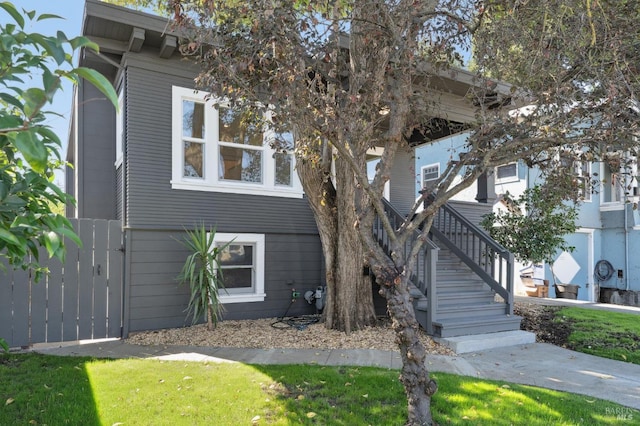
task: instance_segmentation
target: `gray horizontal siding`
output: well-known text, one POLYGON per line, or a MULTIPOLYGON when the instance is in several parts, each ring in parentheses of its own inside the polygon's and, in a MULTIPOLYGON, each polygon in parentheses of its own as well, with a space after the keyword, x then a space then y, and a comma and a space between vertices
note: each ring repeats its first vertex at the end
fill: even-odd
POLYGON ((78 107, 81 118, 78 129, 78 154, 77 164, 78 182, 77 207, 78 217, 87 218, 116 219, 116 195, 115 191, 116 179, 114 166, 115 154, 115 110, 112 104, 92 85, 83 81, 78 92, 78 107))
POLYGON ((492 212, 492 204, 472 202, 456 201, 449 201, 449 205, 453 207, 457 211, 474 224, 479 225, 483 218, 483 216, 492 212))
MULTIPOLYGON (((154 329, 183 326, 189 323, 185 311, 190 296, 187 285, 179 286, 176 280, 188 252, 179 241, 185 235, 179 231, 157 231, 127 230, 127 250, 131 263, 128 267, 129 282, 127 308, 128 328, 131 332, 154 329)), ((318 235, 265 234, 265 301, 239 304, 227 304, 224 319, 247 319, 283 316, 289 308, 287 316, 314 313, 316 309, 301 298, 291 305, 291 292, 294 288, 303 293, 323 284, 322 255, 320 241, 318 235)))
POLYGON ((153 70, 146 68, 149 59, 145 57, 145 63, 136 62, 137 66, 129 66, 127 73, 127 223, 131 228, 162 229, 178 229, 203 222, 223 228, 229 232, 301 233, 314 234, 318 232, 306 199, 298 199, 171 189, 171 107, 172 85, 193 87, 193 79, 172 75, 176 61, 158 60, 153 70))

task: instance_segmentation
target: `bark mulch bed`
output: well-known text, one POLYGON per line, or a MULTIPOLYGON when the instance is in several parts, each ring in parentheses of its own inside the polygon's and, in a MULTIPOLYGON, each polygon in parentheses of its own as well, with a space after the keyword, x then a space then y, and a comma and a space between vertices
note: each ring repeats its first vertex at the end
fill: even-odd
MULTIPOLYGON (((221 321, 214 331, 208 331, 205 324, 186 327, 134 333, 127 339, 131 343, 145 345, 179 345, 258 348, 270 349, 277 348, 314 349, 359 349, 398 350, 395 341, 395 335, 388 320, 381 320, 379 327, 371 327, 354 332, 349 335, 335 330, 328 330, 319 322, 306 323, 303 321, 290 325, 276 318, 238 321, 232 320, 221 321)), ((523 317, 521 328, 535 333, 538 341, 565 347, 571 330, 568 322, 554 323, 554 314, 560 308, 527 303, 515 303, 514 313, 523 317)), ((421 331, 420 338, 429 354, 455 355, 450 349, 438 343, 421 331)))

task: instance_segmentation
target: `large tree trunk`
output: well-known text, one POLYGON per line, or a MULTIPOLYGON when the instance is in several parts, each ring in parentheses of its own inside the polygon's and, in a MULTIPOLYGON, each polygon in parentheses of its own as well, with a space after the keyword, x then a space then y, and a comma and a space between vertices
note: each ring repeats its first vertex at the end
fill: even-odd
MULTIPOLYGON (((325 259, 328 296, 325 314, 327 327, 348 332, 375 323, 375 312, 373 308, 372 287, 369 279, 361 272, 365 262, 363 244, 359 232, 372 232, 369 222, 361 231, 356 225, 357 219, 354 207, 357 187, 353 179, 353 173, 336 157, 334 170, 337 188, 333 186, 330 176, 330 165, 322 169, 321 162, 298 162, 298 171, 315 217, 322 242, 325 259)), ((426 365, 426 352, 419 338, 419 328, 412 305, 407 280, 395 267, 371 264, 376 273, 377 281, 380 285, 382 295, 386 298, 388 311, 392 321, 403 364, 400 380, 403 384, 408 401, 408 425, 433 425, 430 408, 431 396, 438 390, 435 381, 431 380, 426 365)))
POLYGON ((347 332, 361 329, 367 326, 375 325, 376 319, 373 303, 372 284, 368 276, 363 273, 365 261, 363 253, 363 245, 356 225, 357 219, 354 207, 354 202, 356 195, 356 184, 351 169, 338 157, 335 162, 337 231, 335 235, 337 242, 334 267, 336 278, 333 289, 329 288, 329 293, 334 295, 327 304, 325 320, 328 328, 340 330, 347 332))
POLYGON ((408 418, 407 425, 434 425, 430 407, 432 395, 437 391, 437 383, 431 379, 426 364, 426 353, 424 347, 419 339, 419 327, 412 304, 407 281, 403 276, 392 272, 380 274, 386 278, 378 279, 381 285, 381 291, 385 296, 389 313, 392 320, 392 324, 400 351, 403 365, 400 379, 403 384, 408 401, 408 418))
POLYGON ((323 167, 322 163, 299 161, 298 172, 316 220, 321 240, 325 262, 326 274, 327 298, 324 313, 326 327, 348 333, 375 324, 376 318, 373 302, 372 284, 368 276, 363 274, 364 259, 362 243, 355 226, 356 218, 353 203, 354 197, 347 194, 355 192, 356 188, 352 173, 348 174, 348 168, 336 163, 335 171, 336 188, 329 177, 330 165, 323 167))

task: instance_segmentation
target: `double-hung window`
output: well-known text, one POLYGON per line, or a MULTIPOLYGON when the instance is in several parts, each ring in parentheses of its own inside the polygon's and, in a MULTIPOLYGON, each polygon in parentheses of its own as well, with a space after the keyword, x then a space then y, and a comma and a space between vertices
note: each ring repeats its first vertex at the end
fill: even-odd
POLYGON ((214 102, 207 93, 174 86, 172 94, 172 126, 173 130, 172 153, 172 188, 177 189, 254 194, 261 195, 301 198, 303 193, 300 182, 294 170, 295 164, 293 153, 293 136, 289 133, 277 134, 268 128, 261 128, 249 120, 245 112, 225 106, 224 102, 214 102))
POLYGON ((225 289, 219 292, 221 303, 237 303, 263 301, 265 297, 264 286, 264 250, 265 246, 263 234, 241 234, 215 233, 214 242, 217 247, 224 247, 218 258, 218 265, 221 272, 225 289))
POLYGON ((570 151, 561 151, 559 155, 559 166, 564 169, 568 169, 575 177, 575 183, 577 187, 578 195, 582 201, 590 202, 591 200, 592 189, 591 182, 591 165, 588 161, 582 160, 577 155, 570 151))
POLYGON ((592 186, 591 185, 591 164, 590 162, 580 158, 579 154, 572 151, 565 150, 561 150, 559 154, 559 162, 558 166, 570 172, 574 178, 574 181, 578 191, 578 195, 582 201, 591 201, 592 186))
POLYGON ((590 202, 592 193, 591 176, 591 163, 587 161, 581 161, 575 165, 577 174, 578 176, 579 194, 583 201, 590 202))
POLYGON ((436 180, 440 177, 440 163, 434 163, 432 164, 426 165, 421 168, 422 188, 426 188, 428 182, 436 180))
POLYGON ((513 182, 518 181, 518 162, 514 162, 499 166, 496 169, 496 183, 502 183, 513 182))
POLYGON ((624 190, 626 186, 623 168, 615 164, 609 164, 603 161, 601 169, 601 203, 609 206, 610 207, 621 206, 624 199, 624 190))

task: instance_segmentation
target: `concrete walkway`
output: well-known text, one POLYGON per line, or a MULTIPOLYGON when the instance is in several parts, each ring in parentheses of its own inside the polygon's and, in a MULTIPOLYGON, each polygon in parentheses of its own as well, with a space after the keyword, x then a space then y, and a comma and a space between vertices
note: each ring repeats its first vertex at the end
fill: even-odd
MULTIPOLYGON (((495 379, 587 395, 615 402, 630 407, 640 409, 640 365, 604 359, 540 343, 491 349, 454 356, 431 355, 427 360, 430 371, 451 373, 487 379, 495 379)), ((401 369, 400 353, 393 351, 363 350, 341 350, 245 349, 184 346, 142 346, 130 344, 121 340, 112 340, 78 345, 66 345, 54 347, 35 347, 34 351, 47 354, 70 356, 89 356, 115 358, 155 358, 159 359, 219 362, 239 362, 251 364, 284 364, 351 365, 374 366, 393 369, 401 369)))

